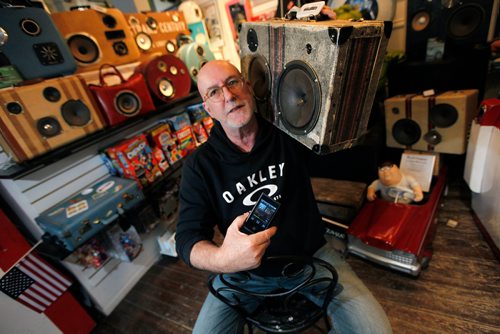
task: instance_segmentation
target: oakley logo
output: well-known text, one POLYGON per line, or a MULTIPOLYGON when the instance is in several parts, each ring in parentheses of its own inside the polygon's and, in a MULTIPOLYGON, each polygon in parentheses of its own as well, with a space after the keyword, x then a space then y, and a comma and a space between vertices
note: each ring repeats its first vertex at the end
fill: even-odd
POLYGON ((257 201, 259 197, 260 193, 261 190, 265 189, 264 193, 265 193, 270 197, 271 197, 277 192, 278 188, 276 185, 272 184, 268 184, 256 189, 251 193, 244 198, 242 203, 246 206, 254 206, 257 201), (259 193, 259 195, 256 194, 259 193))

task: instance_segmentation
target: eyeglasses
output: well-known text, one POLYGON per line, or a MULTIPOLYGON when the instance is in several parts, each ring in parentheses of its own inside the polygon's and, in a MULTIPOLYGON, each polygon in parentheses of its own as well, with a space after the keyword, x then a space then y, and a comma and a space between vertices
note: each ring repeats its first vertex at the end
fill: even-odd
POLYGON ((209 100, 213 102, 220 102, 224 100, 224 96, 223 87, 226 87, 231 93, 235 94, 241 92, 244 82, 243 78, 238 77, 228 79, 222 86, 209 88, 205 95, 205 100, 209 100))
POLYGON ((387 171, 391 169, 393 169, 391 168, 395 165, 393 164, 387 164, 389 163, 381 165, 378 169, 380 171, 387 171))

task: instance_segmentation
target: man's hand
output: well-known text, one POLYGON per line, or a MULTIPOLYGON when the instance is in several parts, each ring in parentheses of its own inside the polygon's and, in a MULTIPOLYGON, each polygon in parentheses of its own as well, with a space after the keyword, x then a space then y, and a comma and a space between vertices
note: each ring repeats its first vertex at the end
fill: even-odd
POLYGON ((270 243, 270 239, 277 231, 277 227, 271 227, 263 231, 254 234, 248 235, 240 231, 240 229, 250 213, 245 213, 235 218, 227 231, 222 245, 219 247, 208 242, 199 242, 194 245, 190 255, 190 259, 193 266, 214 272, 219 272, 230 273, 257 268, 260 264, 263 256, 270 243))

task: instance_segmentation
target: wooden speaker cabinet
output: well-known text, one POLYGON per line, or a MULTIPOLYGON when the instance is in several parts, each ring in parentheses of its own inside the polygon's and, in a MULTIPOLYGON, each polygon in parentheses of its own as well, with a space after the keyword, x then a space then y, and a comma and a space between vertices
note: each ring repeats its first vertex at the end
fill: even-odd
POLYGON ((15 161, 25 161, 104 128, 104 124, 98 112, 82 78, 75 75, 47 80, 39 83, 24 86, 7 88, 0 90, 0 143, 6 152, 10 154, 15 161))

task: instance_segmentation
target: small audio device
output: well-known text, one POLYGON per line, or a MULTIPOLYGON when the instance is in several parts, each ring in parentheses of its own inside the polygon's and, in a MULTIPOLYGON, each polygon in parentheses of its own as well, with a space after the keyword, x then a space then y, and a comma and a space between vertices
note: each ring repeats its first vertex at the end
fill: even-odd
POLYGON ((269 227, 274 217, 280 206, 280 203, 279 203, 268 196, 262 192, 257 202, 250 213, 250 214, 242 227, 242 232, 247 234, 251 234, 263 231, 269 227))

